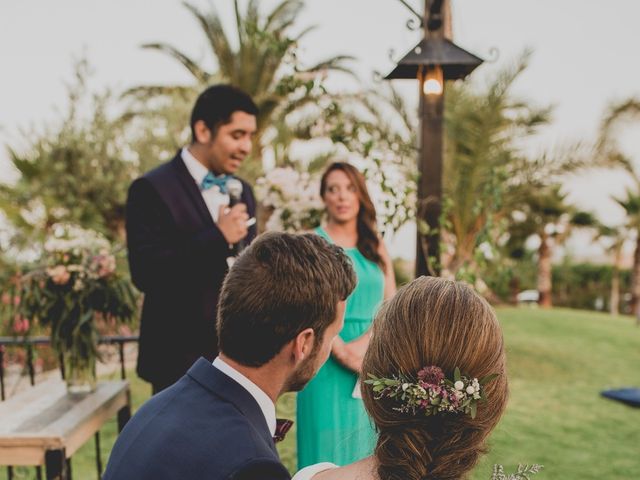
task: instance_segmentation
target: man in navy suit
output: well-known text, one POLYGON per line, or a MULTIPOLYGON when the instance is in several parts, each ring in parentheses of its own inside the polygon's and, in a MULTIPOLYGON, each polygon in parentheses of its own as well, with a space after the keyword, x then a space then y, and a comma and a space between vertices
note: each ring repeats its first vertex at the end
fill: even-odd
POLYGON ((280 461, 274 443, 278 430, 274 403, 283 392, 301 390, 328 358, 332 341, 342 328, 346 299, 355 286, 355 275, 349 260, 340 248, 313 234, 294 235, 270 232, 259 237, 240 255, 227 276, 221 291, 217 324, 219 355, 212 363, 202 358, 175 384, 152 397, 130 420, 116 441, 103 480, 286 480, 291 477, 280 461))
POLYGON ((247 244, 256 236, 255 226, 250 226, 249 217, 255 217, 255 201, 250 186, 242 180, 241 201, 231 208, 227 182, 251 151, 252 137, 256 130, 257 107, 247 94, 229 85, 216 85, 205 90, 196 101, 191 118, 192 143, 178 152, 175 158, 135 180, 130 187, 126 207, 126 227, 130 270, 134 285, 145 294, 141 322, 137 372, 140 377, 151 382, 154 394, 172 384, 202 355, 211 361, 216 356, 215 321, 217 298, 233 252, 229 247, 240 242, 247 244))

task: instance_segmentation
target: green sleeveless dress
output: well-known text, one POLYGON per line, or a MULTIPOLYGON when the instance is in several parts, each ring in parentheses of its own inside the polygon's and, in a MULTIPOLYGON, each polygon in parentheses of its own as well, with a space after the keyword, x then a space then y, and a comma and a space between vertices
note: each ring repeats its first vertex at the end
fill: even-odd
MULTIPOLYGON (((297 436, 298 468, 321 462, 331 462, 341 466, 354 462, 371 454, 375 445, 375 432, 363 406, 362 399, 351 397, 357 380, 357 374, 343 367, 330 356, 318 373, 297 396, 297 436)), ((343 330, 339 336, 346 342, 353 340, 369 329, 374 316, 383 299, 384 283, 384 276, 380 267, 363 256, 357 248, 348 248, 344 251, 352 261, 358 279, 356 287, 347 300, 343 330)), ((315 232, 333 244, 331 237, 319 226, 315 232)))

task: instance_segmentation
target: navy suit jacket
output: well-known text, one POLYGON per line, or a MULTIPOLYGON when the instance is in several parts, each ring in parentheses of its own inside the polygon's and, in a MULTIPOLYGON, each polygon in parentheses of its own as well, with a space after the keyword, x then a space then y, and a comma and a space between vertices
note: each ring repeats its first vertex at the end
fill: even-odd
POLYGON ((280 461, 263 414, 257 402, 242 386, 216 368, 207 360, 200 358, 178 382, 154 396, 142 406, 127 424, 114 445, 103 480, 290 480, 290 475, 280 461))
MULTIPOLYGON (((219 292, 228 269, 227 258, 230 254, 229 245, 213 220, 200 191, 178 152, 175 158, 135 180, 130 187, 126 207, 126 226, 129 264, 133 283, 144 295, 141 321, 137 372, 140 377, 158 386, 169 385, 178 380, 201 355, 211 361, 217 355, 216 310, 219 292)), ((250 186, 243 181, 242 200, 246 205, 250 217, 255 215, 255 201, 250 186)), ((245 243, 249 243, 256 235, 255 224, 249 230, 245 243)))

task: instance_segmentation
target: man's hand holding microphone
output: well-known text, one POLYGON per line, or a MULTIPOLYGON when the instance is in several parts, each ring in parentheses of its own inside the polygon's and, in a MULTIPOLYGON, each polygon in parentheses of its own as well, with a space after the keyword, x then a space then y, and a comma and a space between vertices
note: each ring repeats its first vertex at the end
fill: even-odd
POLYGON ((227 181, 227 190, 230 200, 229 205, 220 207, 217 225, 220 230, 229 244, 234 256, 239 254, 245 246, 243 240, 248 234, 248 228, 255 223, 255 218, 249 218, 246 205, 242 203, 241 198, 243 187, 241 182, 237 178, 232 178, 227 181))

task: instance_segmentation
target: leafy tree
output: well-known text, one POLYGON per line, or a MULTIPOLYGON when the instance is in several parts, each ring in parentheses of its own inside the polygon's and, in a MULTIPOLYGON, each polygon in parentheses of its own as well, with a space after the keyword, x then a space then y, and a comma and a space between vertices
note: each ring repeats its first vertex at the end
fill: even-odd
POLYGON ((72 222, 102 232, 112 239, 123 239, 124 208, 127 188, 136 173, 136 167, 134 163, 123 158, 125 136, 122 122, 111 118, 112 97, 109 92, 91 97, 87 91, 88 65, 83 59, 76 65, 75 82, 68 90, 69 106, 59 125, 47 128, 42 132, 33 132, 28 136, 30 144, 23 152, 8 146, 10 161, 19 174, 18 181, 12 184, 5 183, 0 185, 0 209, 13 227, 12 245, 31 245, 48 227, 57 222, 72 222), (90 113, 83 115, 85 108, 90 113))
POLYGON ((159 96, 176 95, 192 100, 199 91, 209 84, 222 81, 231 83, 250 94, 260 109, 256 139, 250 161, 243 162, 243 173, 250 178, 254 178, 262 172, 261 153, 269 127, 274 126, 281 138, 287 127, 286 118, 307 106, 315 104, 328 96, 322 85, 322 80, 328 71, 350 72, 345 63, 352 58, 348 56, 335 56, 309 67, 303 67, 296 55, 297 44, 312 28, 307 28, 294 35, 291 31, 303 6, 303 0, 282 0, 272 11, 265 15, 260 14, 257 0, 249 0, 245 11, 241 12, 239 1, 234 0, 235 26, 235 38, 224 29, 222 20, 212 3, 208 11, 203 11, 188 3, 184 3, 185 8, 191 13, 204 33, 210 53, 217 65, 216 71, 209 71, 188 55, 166 43, 151 43, 142 46, 164 53, 178 62, 192 75, 194 83, 186 86, 182 85, 164 86, 159 85, 141 86, 130 90, 128 94, 145 104, 148 100, 159 96))

